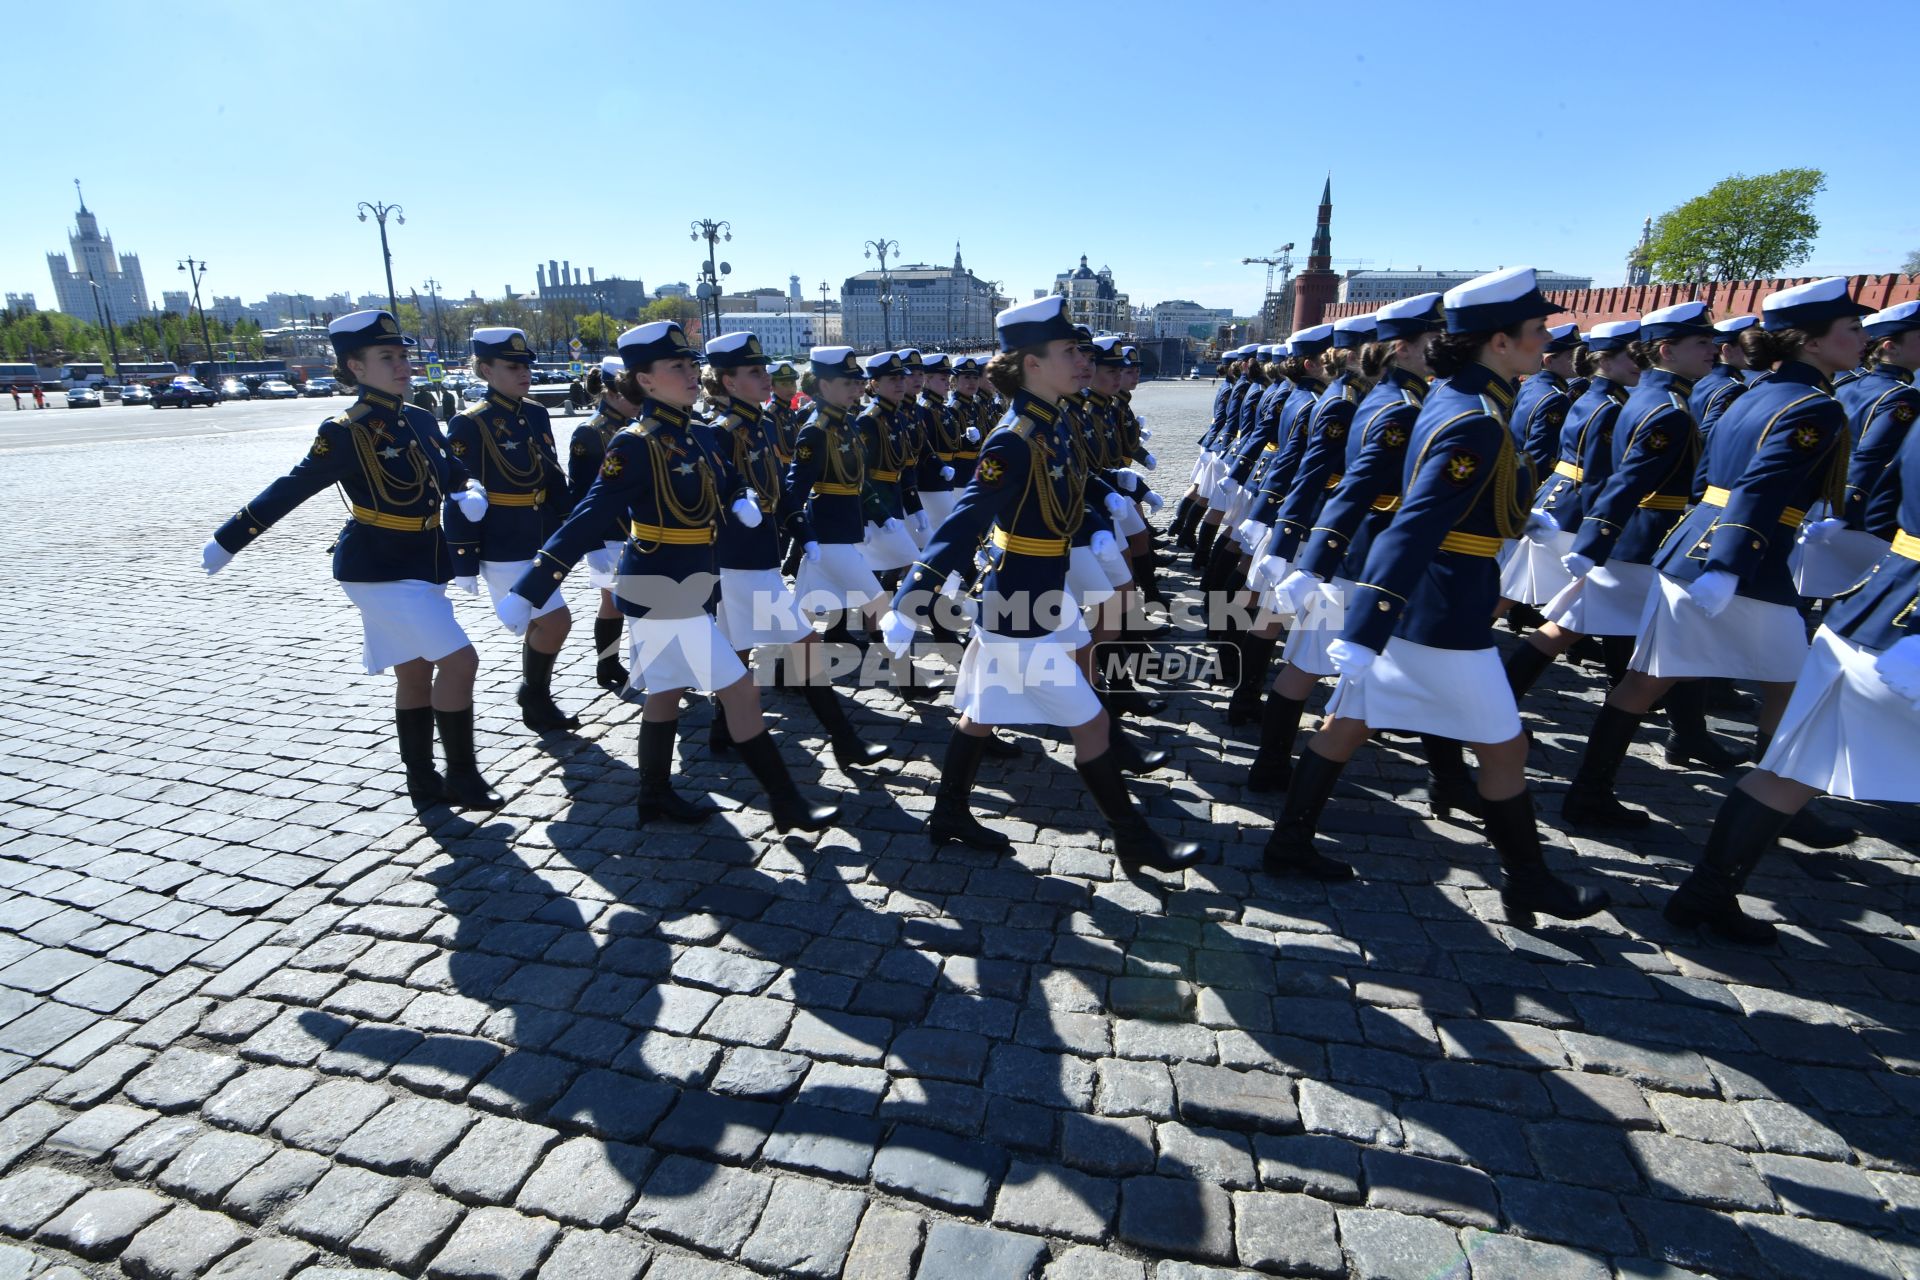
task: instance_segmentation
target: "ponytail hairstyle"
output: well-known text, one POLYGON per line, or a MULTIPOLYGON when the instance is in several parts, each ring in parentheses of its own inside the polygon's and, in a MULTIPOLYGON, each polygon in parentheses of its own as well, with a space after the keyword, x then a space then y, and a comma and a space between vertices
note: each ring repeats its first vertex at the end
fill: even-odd
POLYGON ((1319 367, 1325 379, 1330 382, 1351 368, 1350 360, 1352 349, 1330 347, 1319 356, 1319 367))
POLYGON ((1290 355, 1270 368, 1276 371, 1277 376, 1283 376, 1295 382, 1315 371, 1306 358, 1298 355, 1290 355))
POLYGON ((629 370, 621 373, 616 381, 615 388, 616 393, 631 404, 639 407, 647 398, 646 394, 639 386, 636 375, 633 371, 629 370))
POLYGON ((1369 389, 1378 382, 1393 361, 1396 339, 1382 341, 1369 341, 1360 348, 1357 365, 1350 364, 1348 370, 1351 381, 1357 367, 1359 377, 1366 379, 1369 389))
MULTIPOLYGON (((1502 329, 1463 333, 1440 332, 1429 350, 1427 362, 1435 379, 1454 377, 1477 360, 1481 349, 1487 345, 1497 332, 1518 339, 1524 326, 1517 324, 1502 329)), ((1586 354, 1584 347, 1579 350, 1582 357, 1586 354)))
POLYGON ((1591 379, 1595 373, 1595 354, 1583 343, 1574 350, 1574 372, 1576 377, 1591 379))
POLYGON ((1011 352, 996 352, 988 363, 985 373, 987 381, 1000 396, 1011 403, 1015 395, 1024 385, 1024 360, 1029 357, 1041 360, 1045 357, 1045 343, 1029 345, 1011 352))
POLYGON ((605 390, 601 371, 598 367, 588 371, 585 383, 585 388, 587 395, 595 397, 600 396, 605 390))

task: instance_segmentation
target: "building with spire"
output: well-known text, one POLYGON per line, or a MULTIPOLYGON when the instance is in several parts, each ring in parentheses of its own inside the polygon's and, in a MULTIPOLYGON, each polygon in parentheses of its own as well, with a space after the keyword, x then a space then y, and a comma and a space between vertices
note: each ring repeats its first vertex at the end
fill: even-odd
POLYGON ((1066 296, 1069 317, 1073 322, 1087 325, 1096 333, 1132 333, 1133 319, 1129 296, 1117 289, 1111 269, 1104 266, 1096 272, 1090 269, 1087 256, 1083 254, 1076 269, 1058 274, 1051 293, 1066 296))
MULTIPOLYGON (((1328 307, 1335 303, 1339 287, 1339 276, 1332 270, 1330 222, 1332 209, 1329 172, 1324 185, 1306 267, 1295 279, 1293 286, 1292 328, 1296 330, 1321 324, 1328 307)), ((1286 335, 1274 334, 1276 340, 1286 335)))
POLYGON ((1629 252, 1625 284, 1630 287, 1652 284, 1650 259, 1652 218, 1648 217, 1644 220, 1642 234, 1634 249, 1629 252))
POLYGON ((99 323, 107 311, 118 321, 145 315, 150 309, 139 258, 135 253, 116 256, 110 235, 101 234, 95 215, 85 205, 78 178, 73 182, 80 197, 75 229, 69 235, 72 265, 65 254, 48 253, 47 260, 55 291, 57 310, 90 323, 99 323), (95 286, 100 298, 96 303, 95 286))
POLYGON ((930 351, 991 345, 993 333, 993 315, 999 306, 994 283, 979 278, 965 266, 958 241, 951 268, 914 263, 863 272, 845 279, 841 289, 843 342, 865 352, 890 344, 896 348, 910 346, 930 351))

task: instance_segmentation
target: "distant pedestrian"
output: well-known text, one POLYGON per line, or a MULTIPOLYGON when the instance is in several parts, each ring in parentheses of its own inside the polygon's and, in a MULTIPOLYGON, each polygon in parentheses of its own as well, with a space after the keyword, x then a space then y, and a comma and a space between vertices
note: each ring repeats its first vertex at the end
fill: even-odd
POLYGON ((13 406, 16 411, 20 410, 22 406, 20 395, 20 387, 16 384, 10 387, 13 401, 13 406))
POLYGON ((32 396, 37 409, 42 409, 46 408, 44 391, 41 385, 37 383, 32 387, 32 396))
POLYGON ((439 420, 444 423, 450 420, 457 410, 457 403, 452 388, 442 385, 439 390, 439 420))

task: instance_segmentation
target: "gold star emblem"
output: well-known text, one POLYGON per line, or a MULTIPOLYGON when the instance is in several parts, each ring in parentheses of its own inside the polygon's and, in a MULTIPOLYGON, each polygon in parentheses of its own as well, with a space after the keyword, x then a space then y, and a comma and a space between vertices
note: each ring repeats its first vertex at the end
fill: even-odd
POLYGON ((674 468, 677 473, 687 477, 695 473, 696 467, 693 462, 685 462, 674 468))

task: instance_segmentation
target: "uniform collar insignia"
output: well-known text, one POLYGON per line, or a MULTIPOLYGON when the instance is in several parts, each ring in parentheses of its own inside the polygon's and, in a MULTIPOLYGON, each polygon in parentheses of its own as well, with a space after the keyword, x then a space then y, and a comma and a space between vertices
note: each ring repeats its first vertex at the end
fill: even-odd
POLYGON ((641 416, 669 427, 682 428, 686 426, 688 419, 685 412, 657 401, 649 400, 642 406, 641 416))
POLYGON ((399 412, 401 401, 398 397, 364 386, 360 390, 360 400, 371 407, 391 414, 399 412))
POLYGON ((509 413, 514 413, 518 411, 522 402, 507 397, 499 392, 490 389, 487 398, 488 402, 509 413))
POLYGON ((735 397, 730 397, 728 409, 730 413, 737 415, 748 425, 758 423, 763 415, 760 406, 752 405, 735 397))
POLYGON ((1013 407, 1016 413, 1026 416, 1043 425, 1051 425, 1057 421, 1059 416, 1058 407, 1048 403, 1022 390, 1017 394, 1013 407))

